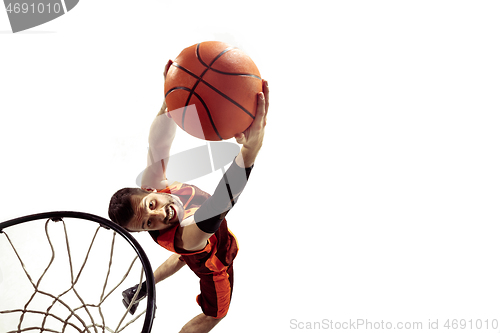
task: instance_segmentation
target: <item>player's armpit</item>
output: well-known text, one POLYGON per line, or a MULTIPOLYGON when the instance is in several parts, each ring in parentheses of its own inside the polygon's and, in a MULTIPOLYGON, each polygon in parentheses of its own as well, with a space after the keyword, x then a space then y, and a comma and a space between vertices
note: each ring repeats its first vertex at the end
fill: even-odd
POLYGON ((145 189, 155 189, 160 190, 166 188, 168 185, 167 178, 166 180, 164 169, 164 161, 159 161, 152 164, 147 167, 142 174, 141 183, 141 187, 145 189))
POLYGON ((176 232, 175 239, 175 248, 190 252, 195 252, 203 250, 205 247, 209 238, 213 235, 200 230, 196 224, 191 224, 184 227, 178 228, 176 232))

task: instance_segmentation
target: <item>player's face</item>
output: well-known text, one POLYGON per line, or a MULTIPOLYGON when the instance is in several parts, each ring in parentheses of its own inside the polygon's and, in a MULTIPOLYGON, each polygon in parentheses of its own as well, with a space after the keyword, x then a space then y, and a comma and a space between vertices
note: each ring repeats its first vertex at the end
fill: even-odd
POLYGON ((176 223, 182 221, 184 214, 184 209, 178 197, 170 194, 153 192, 145 196, 133 196, 131 199, 133 208, 135 213, 132 219, 127 225, 127 230, 132 232, 162 230, 170 227, 176 223))

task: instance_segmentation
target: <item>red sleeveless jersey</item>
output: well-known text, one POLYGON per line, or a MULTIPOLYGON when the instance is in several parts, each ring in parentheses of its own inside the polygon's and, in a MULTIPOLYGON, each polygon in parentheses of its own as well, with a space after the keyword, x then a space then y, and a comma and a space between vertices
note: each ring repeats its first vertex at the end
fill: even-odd
MULTIPOLYGON (((175 234, 180 225, 178 224, 171 228, 164 231, 154 231, 150 232, 153 239, 160 245, 166 249, 175 253, 180 254, 182 258, 195 274, 199 276, 209 274, 225 274, 226 270, 232 263, 238 252, 238 246, 236 238, 228 228, 226 219, 224 219, 219 228, 209 239, 206 246, 203 250, 195 252, 187 252, 177 248, 174 243, 175 234)), ((183 204, 185 212, 184 218, 192 216, 196 211, 211 195, 192 185, 177 183, 158 192, 172 194, 178 196, 183 204)))

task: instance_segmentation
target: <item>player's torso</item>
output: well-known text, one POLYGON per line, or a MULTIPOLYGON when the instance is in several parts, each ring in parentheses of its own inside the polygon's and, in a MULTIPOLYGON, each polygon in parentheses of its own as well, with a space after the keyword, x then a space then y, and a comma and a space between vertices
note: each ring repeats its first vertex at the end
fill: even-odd
MULTIPOLYGON (((231 265, 238 251, 238 244, 236 238, 228 228, 225 218, 219 228, 209 239, 206 247, 201 251, 193 253, 184 252, 175 246, 175 236, 178 226, 162 235, 157 235, 157 239, 152 235, 157 242, 164 247, 170 250, 180 254, 188 266, 198 275, 210 274, 224 269, 224 267, 231 265)), ((177 184, 159 192, 174 194, 182 201, 185 212, 184 219, 193 215, 196 211, 211 195, 192 185, 176 183, 177 184)))

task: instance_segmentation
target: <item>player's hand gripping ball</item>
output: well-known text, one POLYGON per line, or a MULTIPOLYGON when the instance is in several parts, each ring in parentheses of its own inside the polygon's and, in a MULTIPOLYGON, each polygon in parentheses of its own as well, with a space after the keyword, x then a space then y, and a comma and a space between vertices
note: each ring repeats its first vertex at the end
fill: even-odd
POLYGON ((257 93, 262 91, 262 83, 259 70, 250 57, 240 50, 222 42, 209 41, 196 44, 184 49, 173 62, 169 61, 165 70, 165 82, 164 86, 165 100, 169 113, 176 124, 188 133, 198 138, 213 141, 226 140, 246 130, 251 124, 255 117, 257 102, 257 93))

